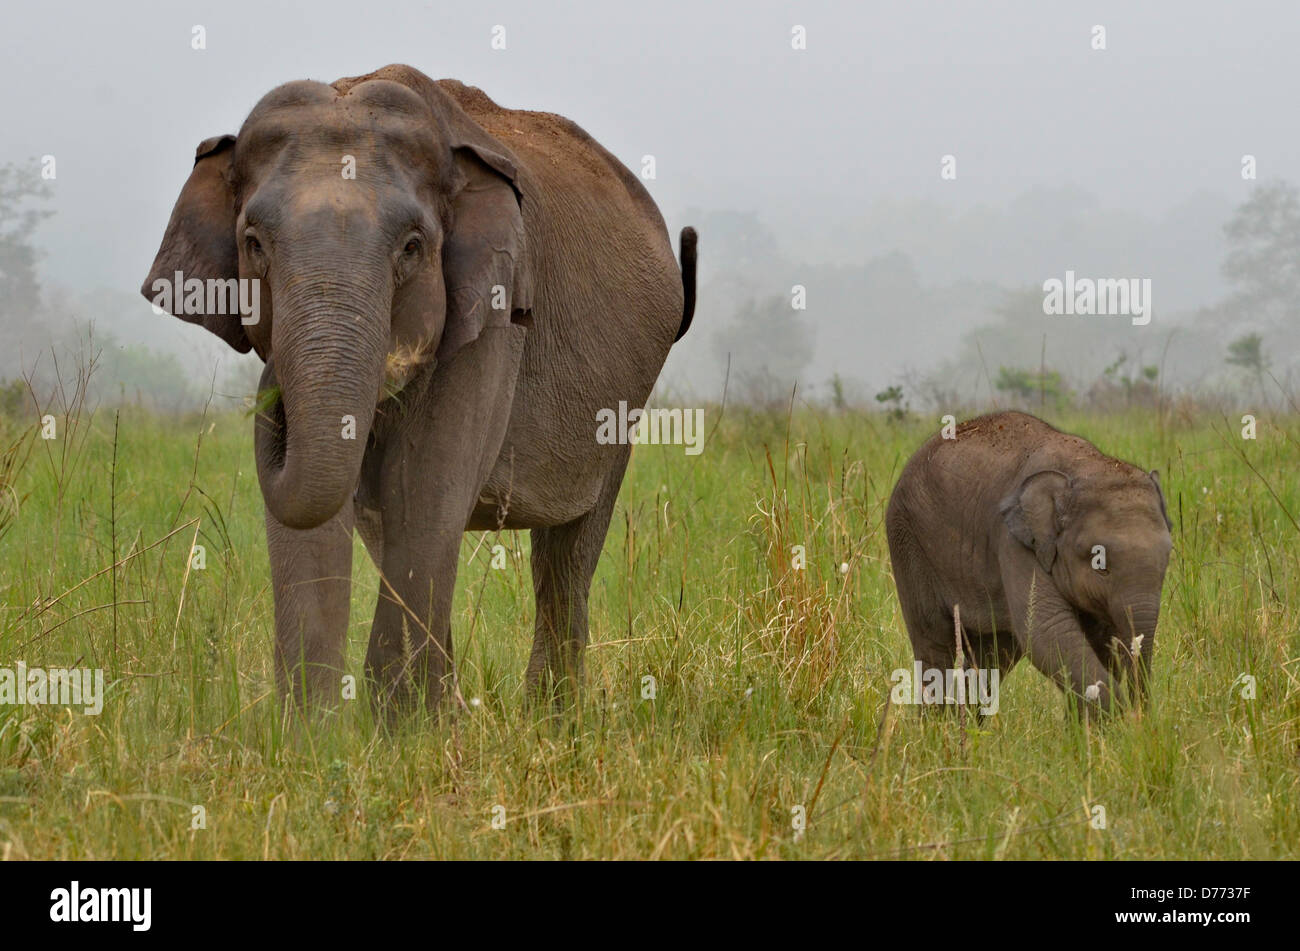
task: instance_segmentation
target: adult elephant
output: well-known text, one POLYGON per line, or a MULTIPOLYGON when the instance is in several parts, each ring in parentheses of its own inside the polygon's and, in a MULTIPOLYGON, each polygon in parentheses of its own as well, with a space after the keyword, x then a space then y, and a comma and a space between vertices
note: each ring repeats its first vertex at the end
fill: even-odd
POLYGON ((575 124, 557 115, 500 108, 479 89, 396 65, 333 83, 294 81, 274 89, 255 106, 238 133, 201 142, 142 293, 154 301, 170 280, 256 281, 257 296, 243 318, 200 309, 177 288, 169 310, 266 361, 260 389, 278 397, 254 425, 257 466, 265 507, 276 621, 275 669, 281 693, 311 707, 339 697, 350 596, 352 533, 356 527, 383 576, 365 662, 378 700, 390 712, 423 699, 434 707, 452 670, 450 616, 461 536, 465 530, 531 529, 536 626, 527 684, 562 698, 581 675, 590 585, 631 449, 596 441, 598 410, 645 404, 671 346, 689 327, 694 307, 695 233, 682 230, 680 273, 661 214, 635 175, 575 124))
POLYGON ((1006 412, 976 418, 931 438, 908 461, 891 496, 885 519, 893 573, 915 658, 925 669, 951 670, 956 658, 955 616, 960 618, 966 666, 1008 673, 1022 656, 1076 698, 1079 712, 1111 710, 1118 698, 1117 685, 1131 674, 1132 699, 1145 699, 1164 578, 1172 546, 1171 527, 1157 474, 1103 454, 1089 442, 1024 413, 1006 412))

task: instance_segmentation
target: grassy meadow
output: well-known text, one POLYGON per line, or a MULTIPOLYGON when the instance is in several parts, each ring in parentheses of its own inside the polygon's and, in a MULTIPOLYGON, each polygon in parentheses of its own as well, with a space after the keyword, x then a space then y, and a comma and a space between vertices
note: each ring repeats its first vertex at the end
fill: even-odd
MULTIPOLYGON (((882 516, 899 468, 940 422, 796 406, 791 414, 708 408, 702 455, 663 445, 636 449, 593 586, 584 703, 558 725, 528 711, 522 678, 533 634, 527 533, 465 536, 453 626, 460 690, 470 706, 387 735, 375 728, 361 670, 379 580, 357 539, 348 662, 362 693, 338 715, 307 729, 279 715, 272 676, 273 609, 249 417, 236 412, 172 418, 129 408, 59 416, 56 440, 28 433, 30 456, 4 494, 17 513, 0 542, 0 667, 102 666, 108 687, 101 715, 50 706, 0 706, 0 858, 195 859, 597 858, 1222 859, 1300 858, 1300 416, 1260 415, 1257 440, 1241 439, 1239 417, 1176 411, 1048 417, 1112 454, 1161 471, 1175 538, 1156 646, 1152 708, 1099 726, 1075 724, 1055 688, 1024 661, 1003 685, 1000 714, 981 724, 889 704, 891 670, 912 664, 891 576, 882 516), (490 567, 496 543, 511 553, 503 570, 490 567), (189 567, 192 544, 205 546, 205 567, 189 567), (791 568, 794 545, 806 550, 806 569, 791 568), (647 675, 656 682, 653 700, 641 698, 647 675)), ((19 439, 19 422, 0 421, 0 450, 19 439)))

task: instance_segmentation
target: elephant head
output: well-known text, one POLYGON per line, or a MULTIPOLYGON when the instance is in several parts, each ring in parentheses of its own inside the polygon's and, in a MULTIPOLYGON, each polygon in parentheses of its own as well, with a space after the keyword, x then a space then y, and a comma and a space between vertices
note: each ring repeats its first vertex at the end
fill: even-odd
MULTIPOLYGON (((1102 657, 1111 656, 1117 669, 1129 672, 1133 664, 1122 662, 1132 656, 1140 657, 1139 698, 1145 697, 1145 672, 1149 670, 1164 578, 1172 547, 1171 528, 1158 476, 1112 460, 1105 465, 1070 474, 1052 468, 1031 473, 1001 504, 1001 514, 1011 537, 1034 553, 1036 561, 1078 616, 1079 625, 1102 657), (1112 639, 1118 639, 1124 650, 1118 657, 1112 652, 1112 639)), ((1056 626, 1054 618, 1038 620, 1047 631, 1056 626)))
POLYGON ((241 353, 253 349, 266 363, 262 388, 278 387, 279 401, 257 422, 257 471, 268 510, 284 526, 301 529, 317 527, 337 513, 355 489, 376 408, 417 374, 447 361, 491 324, 528 321, 532 292, 522 211, 526 188, 511 152, 476 124, 438 84, 408 67, 390 67, 331 85, 302 80, 277 87, 256 105, 237 134, 201 142, 142 293, 154 301, 168 280, 239 281, 256 288, 257 322, 190 306, 177 287, 164 308, 215 333, 241 353))

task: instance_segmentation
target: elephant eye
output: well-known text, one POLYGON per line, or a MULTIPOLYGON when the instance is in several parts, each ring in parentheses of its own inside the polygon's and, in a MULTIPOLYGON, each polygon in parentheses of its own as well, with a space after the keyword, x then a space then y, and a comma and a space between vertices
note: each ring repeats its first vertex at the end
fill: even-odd
POLYGON ((420 251, 422 246, 419 238, 413 237, 406 242, 403 251, 406 256, 416 256, 420 251))
POLYGON ((262 253, 262 245, 254 232, 251 229, 245 232, 245 236, 246 246, 249 252, 254 254, 258 254, 262 253))

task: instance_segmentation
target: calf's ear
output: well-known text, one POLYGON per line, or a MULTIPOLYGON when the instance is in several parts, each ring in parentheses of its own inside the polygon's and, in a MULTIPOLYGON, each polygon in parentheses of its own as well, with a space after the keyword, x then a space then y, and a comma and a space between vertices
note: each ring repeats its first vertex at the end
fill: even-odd
POLYGON ((1057 555, 1056 540, 1062 526, 1062 518, 1070 482, 1068 475, 1056 470, 1041 470, 1025 478, 1016 489, 1000 503, 1000 513, 1012 537, 1034 552, 1040 567, 1049 574, 1057 555))

